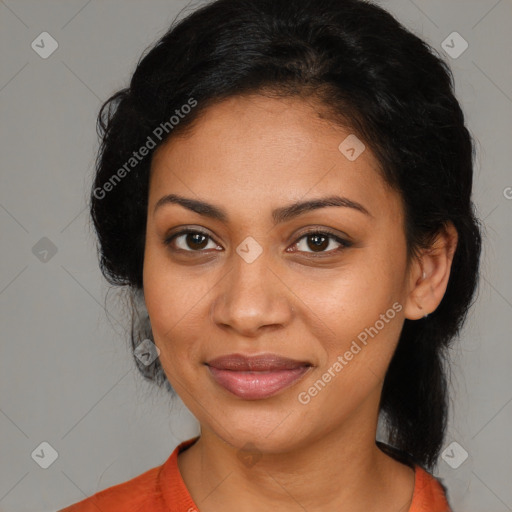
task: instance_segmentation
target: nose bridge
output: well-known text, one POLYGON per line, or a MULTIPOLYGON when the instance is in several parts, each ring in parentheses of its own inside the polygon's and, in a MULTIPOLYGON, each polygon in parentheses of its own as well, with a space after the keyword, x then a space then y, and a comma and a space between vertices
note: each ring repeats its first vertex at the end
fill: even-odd
POLYGON ((231 256, 230 269, 218 290, 219 294, 216 298, 213 305, 213 318, 216 323, 227 325, 240 332, 250 335, 255 333, 262 326, 288 323, 291 312, 291 308, 286 293, 286 288, 274 274, 271 269, 272 265, 271 259, 262 247, 258 248, 252 240, 246 240, 240 244, 231 256))

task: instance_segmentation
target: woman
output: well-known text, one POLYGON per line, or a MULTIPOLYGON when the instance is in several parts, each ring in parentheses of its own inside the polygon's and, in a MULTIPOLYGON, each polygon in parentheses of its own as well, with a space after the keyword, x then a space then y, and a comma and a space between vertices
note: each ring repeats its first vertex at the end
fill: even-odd
POLYGON ((473 143, 453 91, 451 71, 432 49, 376 4, 355 0, 219 0, 200 8, 170 29, 139 63, 129 86, 107 100, 99 117, 102 141, 91 198, 91 213, 98 236, 102 273, 113 284, 126 286, 133 298, 132 341, 137 364, 144 376, 178 394, 200 423, 202 434, 179 445, 164 464, 62 510, 67 511, 187 511, 336 510, 394 512, 450 511, 446 487, 431 474, 443 443, 447 417, 446 349, 462 326, 477 285, 481 238, 471 199, 473 143), (387 442, 375 441, 379 418, 386 428, 387 442))

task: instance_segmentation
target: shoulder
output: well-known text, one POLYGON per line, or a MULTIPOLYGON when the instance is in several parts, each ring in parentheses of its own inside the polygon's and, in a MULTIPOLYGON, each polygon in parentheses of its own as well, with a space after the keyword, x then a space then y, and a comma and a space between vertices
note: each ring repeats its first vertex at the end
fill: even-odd
POLYGON ((421 466, 415 458, 408 454, 399 450, 392 446, 377 440, 377 445, 381 450, 400 462, 404 463, 415 470, 415 481, 412 500, 408 512, 452 512, 447 499, 447 490, 441 479, 435 477, 421 466))
POLYGON ((377 445, 382 451, 400 462, 414 469, 414 489, 410 507, 407 512, 452 512, 447 497, 447 491, 441 479, 435 477, 421 466, 416 459, 409 454, 399 450, 396 448, 381 441, 377 441, 377 445))
POLYGON ((166 512, 172 509, 194 510, 195 506, 183 482, 178 468, 177 459, 178 454, 196 442, 199 436, 185 441, 177 446, 165 462, 161 465, 153 468, 132 479, 101 491, 81 501, 60 510, 57 512, 166 512))
POLYGON ((414 492, 411 506, 408 512, 452 512, 447 499, 447 491, 441 479, 438 479, 418 465, 415 465, 415 481, 414 492))
POLYGON ((151 506, 153 511, 156 504, 161 498, 158 482, 158 477, 163 465, 152 468, 138 476, 127 481, 100 491, 93 495, 81 501, 60 510, 57 512, 98 512, 98 510, 113 512, 137 512, 147 510, 141 507, 151 506))

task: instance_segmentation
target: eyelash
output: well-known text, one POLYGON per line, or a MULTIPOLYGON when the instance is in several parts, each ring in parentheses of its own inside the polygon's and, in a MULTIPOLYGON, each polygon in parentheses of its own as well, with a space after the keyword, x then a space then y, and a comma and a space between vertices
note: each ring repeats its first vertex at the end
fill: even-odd
MULTIPOLYGON (((305 251, 292 251, 295 252, 304 253, 312 255, 315 257, 322 254, 331 254, 340 252, 352 245, 352 243, 339 237, 333 233, 316 229, 312 229, 301 234, 299 238, 294 242, 293 246, 297 245, 299 241, 308 236, 315 235, 324 236, 340 244, 340 247, 327 251, 316 252, 312 251, 311 252, 305 251)), ((198 234, 206 237, 215 242, 211 236, 205 232, 195 229, 186 229, 172 235, 164 240, 164 244, 171 247, 171 243, 177 238, 184 235, 193 234, 198 234)), ((192 253, 197 253, 206 252, 204 249, 200 250, 193 250, 177 249, 178 251, 192 253)))

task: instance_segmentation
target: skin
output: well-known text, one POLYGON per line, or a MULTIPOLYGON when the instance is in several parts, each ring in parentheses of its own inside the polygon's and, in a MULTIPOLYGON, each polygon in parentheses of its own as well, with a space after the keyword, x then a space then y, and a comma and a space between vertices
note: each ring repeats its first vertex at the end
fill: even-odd
POLYGON ((351 132, 320 117, 318 106, 300 99, 274 99, 253 95, 229 98, 209 108, 186 137, 174 137, 154 153, 151 168, 144 267, 144 293, 155 340, 167 378, 201 425, 201 439, 177 457, 179 468, 189 492, 202 512, 277 509, 283 511, 408 511, 414 487, 414 470, 384 454, 375 444, 379 402, 384 378, 405 318, 416 320, 436 309, 446 289, 458 234, 450 223, 433 244, 407 267, 403 211, 400 195, 385 184, 378 172, 379 164, 368 146, 354 162, 347 159, 337 147, 351 132), (268 352, 312 363, 312 367, 296 384, 268 399, 242 400, 215 383, 204 362, 230 353, 259 354, 268 352), (363 330, 375 323, 396 302, 403 307, 308 404, 299 403, 298 394, 308 390, 345 353, 363 330), (370 216, 350 207, 321 207, 274 226, 271 213, 274 208, 336 194, 364 205, 370 216), (158 200, 169 193, 204 201, 224 209, 228 219, 226 223, 169 203, 154 210, 158 200), (309 227, 332 231, 353 244, 344 248, 332 238, 317 250, 304 231, 309 227), (238 255, 235 249, 250 235, 263 251, 251 264, 238 255), (166 246, 165 237, 187 228, 203 229, 210 238, 195 240, 182 236, 166 246))

